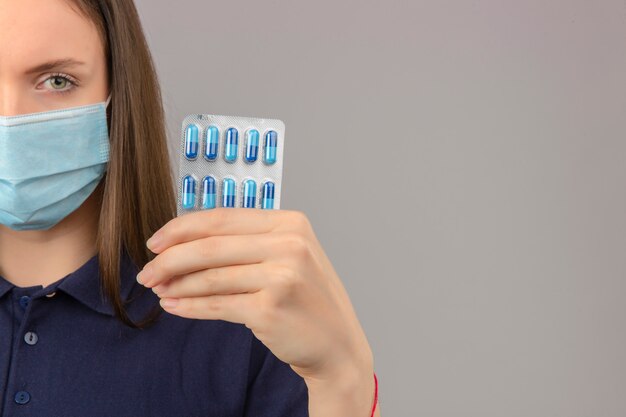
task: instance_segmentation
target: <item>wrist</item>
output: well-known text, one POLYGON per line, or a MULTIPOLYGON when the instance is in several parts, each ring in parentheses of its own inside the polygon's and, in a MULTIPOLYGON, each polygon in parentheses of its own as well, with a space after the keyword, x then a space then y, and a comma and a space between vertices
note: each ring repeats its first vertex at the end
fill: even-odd
POLYGON ((304 378, 309 391, 309 412, 311 417, 326 416, 324 417, 344 416, 348 415, 358 417, 371 417, 376 394, 376 382, 374 376, 373 360, 370 359, 356 363, 346 363, 340 368, 336 368, 332 374, 321 376, 304 378))

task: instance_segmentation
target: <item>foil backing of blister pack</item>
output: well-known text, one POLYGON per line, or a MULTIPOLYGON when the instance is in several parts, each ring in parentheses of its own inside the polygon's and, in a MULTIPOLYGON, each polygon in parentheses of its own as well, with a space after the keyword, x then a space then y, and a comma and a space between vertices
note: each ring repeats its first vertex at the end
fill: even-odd
POLYGON ((223 207, 224 179, 229 178, 235 181, 234 207, 243 207, 244 181, 251 180, 256 181, 256 208, 261 208, 263 199, 263 185, 268 181, 274 183, 274 194, 273 209, 279 209, 281 198, 285 126, 281 120, 261 118, 202 114, 193 114, 185 117, 182 123, 180 138, 180 154, 179 173, 177 183, 177 216, 195 211, 206 210, 203 206, 203 181, 208 176, 214 177, 216 189, 216 207, 223 207), (247 132, 253 129, 259 131, 258 156, 256 162, 246 162, 247 132), (232 163, 225 159, 227 130, 231 128, 237 129, 238 135, 237 157, 232 163), (218 129, 218 155, 213 161, 206 158, 208 130, 212 125, 218 129), (276 132, 276 161, 272 164, 265 163, 264 157, 266 134, 271 131, 276 132), (197 156, 191 159, 187 157, 189 148, 187 130, 191 124, 198 128, 198 141, 197 156), (191 176, 195 182, 195 202, 191 208, 188 194, 183 205, 185 187, 184 183, 186 176, 191 176))

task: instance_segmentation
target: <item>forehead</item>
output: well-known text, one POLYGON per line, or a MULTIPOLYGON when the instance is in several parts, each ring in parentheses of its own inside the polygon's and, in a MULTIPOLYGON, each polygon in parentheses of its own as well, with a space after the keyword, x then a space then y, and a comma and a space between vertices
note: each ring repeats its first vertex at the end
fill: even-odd
POLYGON ((103 53, 103 47, 96 27, 90 19, 78 12, 76 8, 71 6, 69 0, 0 0, 0 75, 5 71, 21 70, 34 64, 51 59, 68 58, 76 58, 86 62, 96 61, 103 53))

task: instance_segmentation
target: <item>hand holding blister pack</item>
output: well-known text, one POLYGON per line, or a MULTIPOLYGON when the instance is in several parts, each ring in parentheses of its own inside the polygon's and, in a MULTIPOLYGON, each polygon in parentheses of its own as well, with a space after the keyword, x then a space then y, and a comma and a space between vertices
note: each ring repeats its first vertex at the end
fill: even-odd
POLYGON ((274 119, 198 114, 186 116, 182 123, 178 188, 177 216, 195 211, 208 210, 220 207, 233 208, 237 207, 267 209, 279 209, 282 178, 285 124, 281 121, 274 119))

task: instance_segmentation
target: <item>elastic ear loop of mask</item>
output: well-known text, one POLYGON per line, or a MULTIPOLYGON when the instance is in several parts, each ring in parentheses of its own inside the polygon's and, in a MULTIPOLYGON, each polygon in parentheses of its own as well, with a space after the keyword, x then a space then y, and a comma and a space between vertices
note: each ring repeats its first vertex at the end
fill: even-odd
POLYGON ((110 118, 108 117, 108 113, 107 109, 111 101, 112 95, 112 93, 110 93, 106 101, 105 102, 105 113, 107 121, 107 128, 110 132, 110 118))

